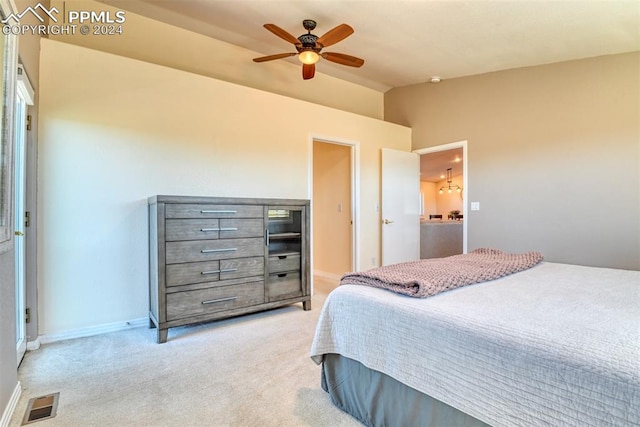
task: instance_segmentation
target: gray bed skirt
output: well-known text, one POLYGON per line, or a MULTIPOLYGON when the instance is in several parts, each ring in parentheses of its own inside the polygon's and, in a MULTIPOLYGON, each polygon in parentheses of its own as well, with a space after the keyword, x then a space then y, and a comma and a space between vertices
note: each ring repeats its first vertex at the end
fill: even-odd
POLYGON ((415 426, 444 427, 485 427, 489 425, 450 406, 409 387, 385 374, 368 368, 356 361, 337 354, 325 354, 322 366, 321 386, 329 394, 334 404, 367 426, 383 427, 410 427, 415 426))

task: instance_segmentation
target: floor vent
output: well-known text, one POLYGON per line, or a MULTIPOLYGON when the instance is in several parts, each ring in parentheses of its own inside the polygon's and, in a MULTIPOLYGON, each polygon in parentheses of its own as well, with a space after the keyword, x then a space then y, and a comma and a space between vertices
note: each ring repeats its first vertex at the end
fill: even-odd
POLYGON ((43 420, 52 418, 56 416, 56 413, 58 404, 59 392, 30 399, 23 419, 22 425, 24 425, 43 420))

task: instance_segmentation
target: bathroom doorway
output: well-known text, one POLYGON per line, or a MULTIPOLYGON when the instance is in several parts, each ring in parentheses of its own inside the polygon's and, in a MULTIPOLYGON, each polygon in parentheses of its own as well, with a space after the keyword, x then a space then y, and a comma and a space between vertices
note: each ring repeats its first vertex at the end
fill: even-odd
POLYGON ((354 270, 354 253, 355 249, 354 228, 354 182, 355 174, 353 169, 354 145, 314 139, 312 151, 312 181, 313 253, 313 270, 314 275, 337 283, 342 275, 354 270))

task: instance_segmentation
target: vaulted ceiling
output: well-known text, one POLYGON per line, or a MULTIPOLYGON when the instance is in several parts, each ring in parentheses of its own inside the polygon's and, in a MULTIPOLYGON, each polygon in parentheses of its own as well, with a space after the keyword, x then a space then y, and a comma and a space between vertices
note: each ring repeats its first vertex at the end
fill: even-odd
MULTIPOLYGON (((320 36, 339 24, 346 23, 354 28, 354 34, 325 50, 364 58, 365 64, 359 69, 319 60, 317 71, 380 91, 427 81, 433 76, 447 79, 502 70, 640 50, 640 2, 636 0, 610 0, 604 1, 582 0, 370 0, 146 0, 101 0, 105 3, 252 50, 259 56, 296 51, 292 45, 263 28, 264 23, 275 24, 296 37, 306 32, 302 26, 302 19, 314 19, 318 24, 313 33, 320 36)), ((279 59, 296 63, 297 58, 279 59)))

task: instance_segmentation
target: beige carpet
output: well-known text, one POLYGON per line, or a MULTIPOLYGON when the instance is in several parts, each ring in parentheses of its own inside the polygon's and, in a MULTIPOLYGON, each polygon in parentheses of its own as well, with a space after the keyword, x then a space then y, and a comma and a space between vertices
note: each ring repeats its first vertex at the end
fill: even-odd
POLYGON ((34 426, 277 426, 357 426, 361 424, 332 405, 328 396, 320 387, 320 368, 310 360, 309 351, 320 309, 330 285, 318 278, 311 311, 303 311, 300 304, 257 314, 195 326, 170 329, 168 343, 155 344, 155 329, 140 328, 44 345, 37 351, 27 353, 19 371, 23 392, 10 426, 20 426, 29 398, 60 391, 59 405, 56 418, 35 422, 34 426))

